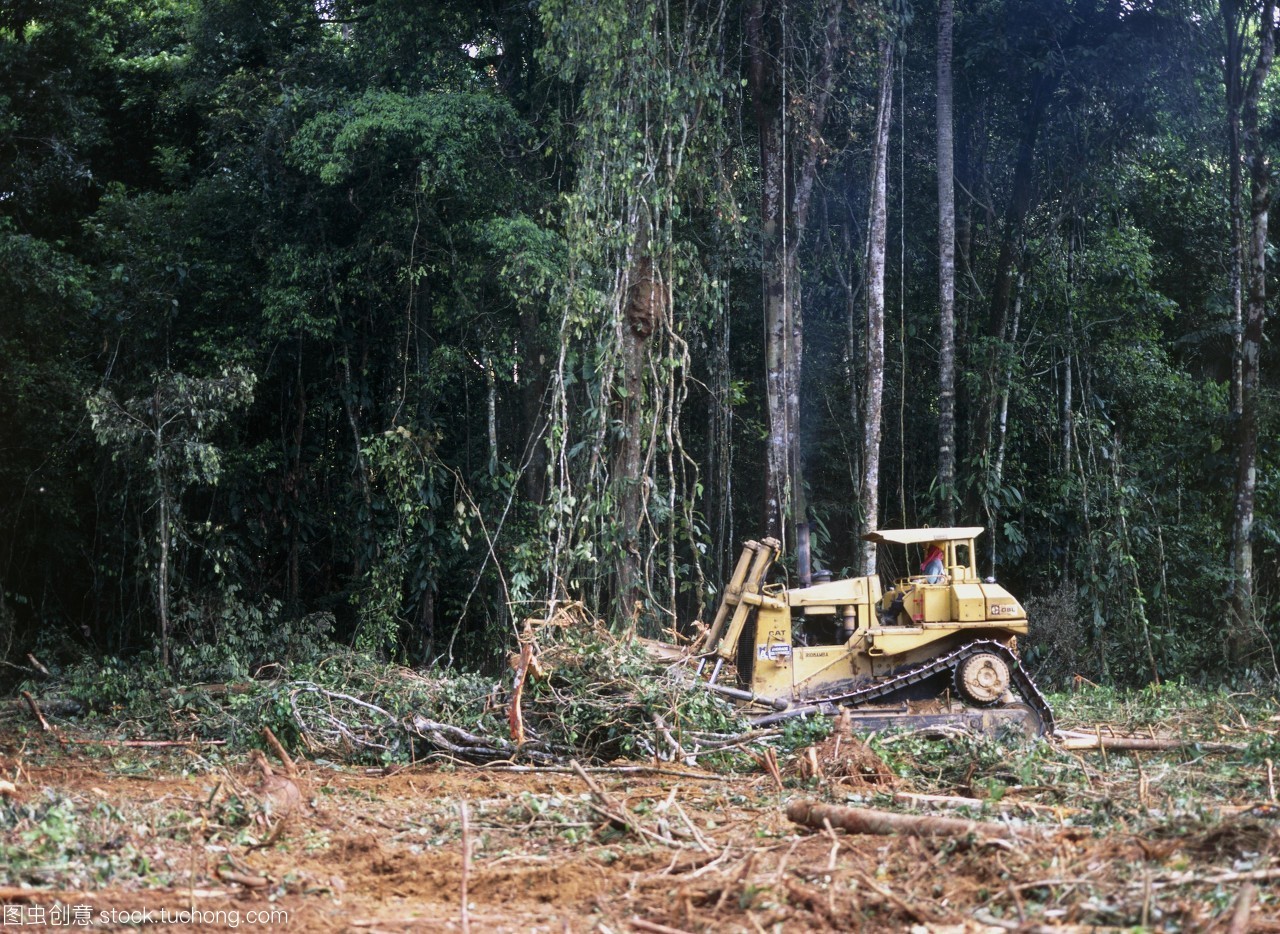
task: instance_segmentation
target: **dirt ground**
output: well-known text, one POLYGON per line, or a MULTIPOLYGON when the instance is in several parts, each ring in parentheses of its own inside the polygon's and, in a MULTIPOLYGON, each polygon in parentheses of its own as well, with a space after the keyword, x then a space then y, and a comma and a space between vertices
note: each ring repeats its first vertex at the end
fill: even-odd
POLYGON ((1277 877, 1275 809, 1241 800, 1173 818, 1176 802, 1160 793, 1163 770, 1150 758, 1132 774, 1115 765, 1068 804, 1050 787, 1010 786, 986 802, 930 799, 903 779, 865 769, 851 777, 793 775, 784 756, 781 786, 766 770, 739 775, 625 762, 588 771, 596 792, 573 770, 514 771, 435 762, 392 772, 301 763, 294 780, 240 757, 223 761, 217 748, 122 747, 58 744, 45 735, 0 735, 0 774, 12 784, 1 801, 9 866, 0 869, 2 920, 9 924, 212 930, 260 926, 311 931, 462 930, 504 932, 743 931, 1280 930, 1280 907, 1268 888, 1277 877), (794 800, 814 800, 910 813, 970 816, 1012 828, 1001 839, 978 834, 933 837, 860 835, 802 828, 787 820, 786 805, 794 800), (1123 815, 1140 806, 1152 820, 1130 829, 1123 815), (1099 824, 1087 802, 1111 817, 1099 824))

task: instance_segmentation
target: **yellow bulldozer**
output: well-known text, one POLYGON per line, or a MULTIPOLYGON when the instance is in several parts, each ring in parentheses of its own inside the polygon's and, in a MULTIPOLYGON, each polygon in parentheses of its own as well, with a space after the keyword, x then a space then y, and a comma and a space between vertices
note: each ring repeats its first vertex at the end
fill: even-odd
POLYGON ((884 530, 865 535, 867 541, 911 549, 926 546, 932 561, 922 574, 901 578, 885 591, 877 575, 816 582, 794 589, 765 581, 781 550, 777 540, 747 541, 725 590, 713 622, 694 643, 698 684, 745 704, 759 725, 806 714, 833 714, 847 709, 860 730, 957 724, 992 733, 1004 723, 1034 735, 1054 732, 1053 711, 1020 663, 1016 638, 1029 632, 1025 609, 1003 586, 977 577, 975 541, 983 532, 981 527, 952 528, 884 530), (736 684, 722 682, 728 665, 736 676, 736 684))

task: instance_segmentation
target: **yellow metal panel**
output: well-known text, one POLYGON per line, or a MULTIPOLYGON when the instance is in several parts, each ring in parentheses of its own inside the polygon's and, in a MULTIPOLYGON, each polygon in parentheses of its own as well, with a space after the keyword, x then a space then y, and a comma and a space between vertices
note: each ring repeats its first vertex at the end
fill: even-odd
POLYGON ((804 647, 795 649, 794 666, 794 678, 797 685, 812 679, 819 683, 850 678, 855 675, 854 656, 845 645, 804 647))
POLYGON ((985 620, 981 621, 959 623, 955 622, 925 623, 920 625, 926 630, 938 630, 958 633, 982 630, 989 632, 993 637, 1002 632, 1017 633, 1026 633, 1028 627, 1025 618, 998 622, 985 620))
POLYGON ((943 621, 951 618, 950 587, 943 585, 914 584, 914 589, 907 593, 903 607, 910 620, 917 623, 943 621))
POLYGON ((783 605, 780 609, 761 605, 757 612, 755 644, 751 648, 754 655, 752 690, 763 696, 777 697, 790 696, 793 679, 792 663, 792 628, 789 610, 783 605))
POLYGON ((954 584, 951 589, 951 619, 962 622, 972 622, 986 619, 987 603, 981 584, 954 584))
POLYGON ((787 602, 794 607, 827 606, 867 603, 869 598, 868 578, 851 578, 787 591, 787 602))
POLYGON ((882 529, 864 535, 862 539, 877 543, 918 544, 936 541, 962 541, 975 538, 984 533, 983 527, 948 527, 933 529, 904 529, 896 530, 882 529))
POLYGON ((1019 602, 1002 587, 995 584, 982 584, 986 608, 987 618, 997 622, 1020 619, 1026 620, 1026 612, 1019 602))
POLYGON ((940 637, 944 633, 934 632, 926 633, 924 629, 915 627, 888 627, 870 630, 871 642, 870 653, 874 655, 896 655, 923 645, 940 637))

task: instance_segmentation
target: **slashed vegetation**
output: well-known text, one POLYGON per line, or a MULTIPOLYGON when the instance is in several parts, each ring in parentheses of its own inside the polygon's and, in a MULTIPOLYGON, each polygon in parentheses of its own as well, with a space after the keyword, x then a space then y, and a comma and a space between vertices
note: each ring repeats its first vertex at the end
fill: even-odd
POLYGON ((257 678, 230 683, 182 685, 149 666, 87 665, 41 683, 45 698, 26 700, 26 707, 40 717, 42 708, 84 715, 73 722, 157 737, 226 741, 239 750, 257 746, 263 725, 288 746, 312 758, 359 764, 407 764, 438 757, 476 763, 499 760, 565 764, 573 757, 601 760, 626 757, 692 762, 710 756, 724 756, 782 733, 751 732, 732 704, 711 693, 690 689, 677 670, 657 662, 632 634, 617 635, 572 603, 542 623, 526 623, 509 675, 500 678, 456 671, 425 673, 344 651, 303 664, 266 667, 257 678))
POLYGON ((1280 929, 1280 911, 1269 884, 1280 877, 1274 761, 1280 754, 1280 708, 1270 696, 1166 685, 1133 692, 1091 687, 1052 698, 1069 735, 1158 740, 1154 748, 1070 748, 1071 743, 944 730, 856 736, 839 720, 796 720, 784 730, 747 732, 733 709, 662 674, 638 644, 579 619, 533 631, 507 677, 430 676, 343 655, 239 685, 145 688, 118 672, 94 695, 83 672, 52 676, 41 691, 6 705, 0 730, 0 899, 16 904, 160 905, 197 899, 223 908, 278 905, 313 929, 401 929, 425 918, 488 930, 711 931, 878 929, 957 931, 1112 929, 1260 931, 1280 929), (518 683, 523 745, 514 740, 512 695, 518 683))

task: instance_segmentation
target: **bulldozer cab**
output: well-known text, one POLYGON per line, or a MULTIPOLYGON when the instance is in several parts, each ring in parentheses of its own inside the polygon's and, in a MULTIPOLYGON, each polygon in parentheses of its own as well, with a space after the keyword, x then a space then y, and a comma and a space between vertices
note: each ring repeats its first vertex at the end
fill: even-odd
POLYGON ((987 596, 977 576, 974 541, 984 531, 981 527, 879 530, 862 537, 878 545, 896 545, 905 549, 907 569, 918 566, 917 551, 928 560, 931 555, 940 555, 937 565, 921 564, 919 573, 911 573, 899 578, 884 592, 877 614, 883 626, 904 626, 952 621, 974 621, 987 618, 987 596))
MULTIPOLYGON (((943 579, 935 584, 929 584, 927 573, 911 574, 897 581, 898 588, 908 584, 923 584, 929 586, 944 584, 977 582, 974 541, 984 530, 980 527, 959 527, 955 528, 880 530, 863 536, 864 540, 879 544, 894 544, 904 546, 918 546, 925 550, 935 543, 943 552, 943 579)), ((907 567, 911 567, 914 561, 909 554, 907 567)))

